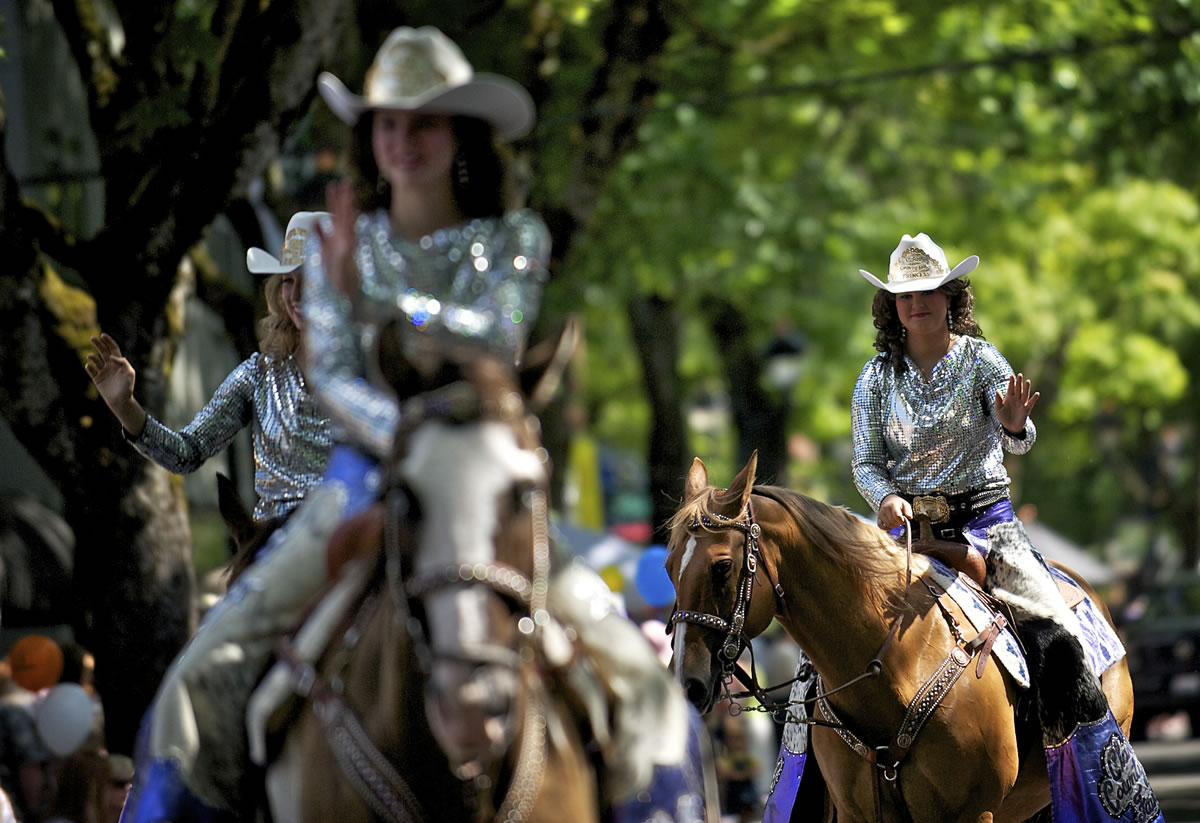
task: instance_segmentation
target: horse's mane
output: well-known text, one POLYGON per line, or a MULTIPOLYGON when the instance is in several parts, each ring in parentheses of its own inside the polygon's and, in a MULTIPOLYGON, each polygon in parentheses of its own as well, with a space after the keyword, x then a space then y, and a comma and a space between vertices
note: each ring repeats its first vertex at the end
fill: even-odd
MULTIPOLYGON (((800 537, 843 571, 847 578, 857 582, 867 596, 880 602, 892 599, 887 585, 895 580, 896 562, 894 545, 883 531, 859 518, 847 508, 831 505, 783 487, 755 485, 753 493, 770 500, 782 507, 800 537)), ((686 540, 687 531, 698 523, 702 529, 714 532, 722 530, 720 526, 705 526, 703 521, 721 508, 716 501, 716 495, 724 490, 711 486, 681 506, 670 521, 670 553, 675 553, 686 540)), ((777 536, 781 543, 796 540, 795 536, 785 534, 777 536)))

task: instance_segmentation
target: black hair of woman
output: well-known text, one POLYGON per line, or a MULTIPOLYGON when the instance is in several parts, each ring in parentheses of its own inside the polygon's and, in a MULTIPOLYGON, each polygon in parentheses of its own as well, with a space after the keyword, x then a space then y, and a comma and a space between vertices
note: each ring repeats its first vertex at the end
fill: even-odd
MULTIPOLYGON (((879 288, 875 294, 872 304, 872 314, 877 332, 873 347, 882 354, 883 359, 891 363, 896 375, 903 374, 906 370, 904 342, 906 334, 896 308, 896 294, 879 288)), ((969 279, 959 278, 945 283, 938 290, 946 294, 949 303, 948 318, 949 331, 956 335, 966 335, 986 340, 973 314, 974 298, 969 279)))

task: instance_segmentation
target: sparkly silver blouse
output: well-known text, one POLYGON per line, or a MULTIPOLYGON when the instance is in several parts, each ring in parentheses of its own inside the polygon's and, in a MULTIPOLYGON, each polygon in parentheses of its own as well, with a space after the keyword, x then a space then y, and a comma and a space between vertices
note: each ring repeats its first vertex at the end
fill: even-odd
POLYGON ((137 439, 125 435, 141 454, 175 474, 194 472, 204 461, 224 448, 243 427, 253 422, 252 434, 257 502, 253 515, 257 521, 291 512, 321 480, 331 448, 330 426, 317 407, 294 356, 280 359, 257 353, 238 365, 220 385, 210 400, 188 425, 175 432, 148 414, 144 431, 137 439))
POLYGON ((1018 455, 1029 451, 1037 436, 1032 420, 1027 420, 1023 437, 1012 437, 1001 427, 994 410, 996 392, 1005 393, 1012 367, 991 343, 964 335, 956 340, 947 355, 935 365, 927 381, 913 361, 906 357, 908 369, 897 378, 891 363, 877 356, 868 362, 859 376, 852 396, 852 475, 858 490, 875 511, 889 493, 917 494, 979 492, 972 502, 983 505, 1005 497, 1010 481, 1003 463, 1003 449, 1018 455))
POLYGON ((338 428, 338 433, 376 457, 389 456, 400 413, 393 395, 368 381, 364 356, 381 322, 398 317, 429 336, 472 342, 504 357, 516 358, 539 309, 550 249, 549 231, 534 212, 521 209, 496 218, 476 219, 410 241, 393 234, 386 209, 358 217, 356 257, 360 288, 353 302, 328 282, 317 238, 310 239, 306 252, 303 298, 308 371, 313 389, 338 428))

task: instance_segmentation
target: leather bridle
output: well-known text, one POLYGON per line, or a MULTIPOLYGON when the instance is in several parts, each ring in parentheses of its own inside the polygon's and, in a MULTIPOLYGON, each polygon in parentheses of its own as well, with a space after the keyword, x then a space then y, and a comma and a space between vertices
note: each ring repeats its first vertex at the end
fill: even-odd
MULTIPOLYGON (((667 624, 668 633, 672 632, 676 623, 690 623, 725 633, 725 638, 721 645, 720 654, 723 679, 738 672, 736 662, 751 640, 745 629, 746 617, 752 601, 758 565, 762 558, 760 542, 761 527, 754 519, 751 503, 748 499, 741 518, 730 518, 715 512, 701 514, 689 524, 689 529, 715 531, 730 529, 742 532, 745 537, 745 549, 737 585, 737 595, 730 619, 726 619, 714 614, 673 608, 667 624)), ((769 569, 764 561, 763 567, 778 604, 782 606, 784 602, 784 593, 781 585, 773 580, 769 569)))
MULTIPOLYGON (((410 606, 447 587, 484 585, 518 606, 518 647, 474 646, 469 654, 454 657, 472 663, 507 666, 516 671, 519 693, 524 700, 521 743, 508 786, 494 819, 511 823, 528 820, 543 781, 547 748, 546 737, 549 696, 535 668, 543 640, 543 628, 549 623, 548 596, 551 558, 547 492, 542 485, 529 492, 532 523, 532 578, 506 563, 448 564, 441 570, 406 578, 402 571, 403 557, 401 527, 409 513, 409 494, 392 480, 385 495, 384 562, 386 579, 395 611, 394 620, 408 632, 423 676, 428 678, 435 658, 425 626, 410 606)), ((335 684, 326 685, 313 665, 299 658, 290 643, 280 643, 279 656, 292 665, 296 692, 314 702, 315 714, 342 770, 363 800, 383 819, 393 823, 425 823, 426 817, 412 789, 373 742, 335 684)), ((414 432, 423 422, 440 419, 462 422, 483 417, 518 423, 529 415, 516 392, 505 395, 499 403, 488 405, 471 384, 461 381, 416 396, 402 403, 397 437, 414 432)), ((478 795, 492 790, 485 772, 469 782, 478 795)), ((360 634, 357 623, 343 637, 344 645, 353 646, 360 634)), ((362 612, 369 612, 373 597, 362 612)))

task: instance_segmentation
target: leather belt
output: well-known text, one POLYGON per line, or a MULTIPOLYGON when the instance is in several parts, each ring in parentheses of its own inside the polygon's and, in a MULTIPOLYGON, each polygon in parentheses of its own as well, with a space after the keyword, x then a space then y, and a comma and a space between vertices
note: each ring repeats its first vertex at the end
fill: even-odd
POLYGON ((972 515, 1002 500, 1007 499, 1006 493, 992 499, 983 492, 967 492, 951 495, 941 494, 910 495, 901 493, 912 505, 915 516, 926 515, 932 524, 945 523, 952 519, 965 522, 972 515))

